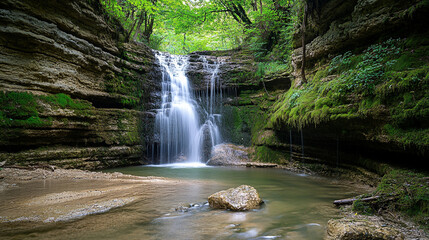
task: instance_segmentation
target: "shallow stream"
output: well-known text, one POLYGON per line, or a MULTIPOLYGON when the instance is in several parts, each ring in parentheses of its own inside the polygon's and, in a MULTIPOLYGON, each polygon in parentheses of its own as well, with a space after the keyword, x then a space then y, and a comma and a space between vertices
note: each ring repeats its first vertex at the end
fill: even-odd
MULTIPOLYGON (((317 177, 300 175, 277 169, 234 168, 216 167, 203 167, 195 168, 172 165, 168 166, 145 167, 141 166, 111 169, 106 172, 114 171, 141 176, 157 176, 178 179, 184 182, 173 187, 164 186, 160 187, 143 188, 139 193, 145 197, 128 205, 100 214, 87 216, 79 220, 46 224, 40 223, 14 223, 13 227, 17 234, 11 239, 71 239, 229 239, 323 239, 326 229, 326 224, 329 219, 338 216, 339 210, 332 205, 333 200, 349 197, 365 191, 342 181, 317 177), (234 212, 223 210, 210 210, 206 203, 208 195, 221 190, 238 186, 244 184, 254 186, 259 192, 265 203, 260 209, 247 212, 234 212), (179 208, 190 204, 194 206, 188 208, 179 208)), ((59 189, 57 184, 44 184, 40 189, 52 188, 59 189)))
MULTIPOLYGON (((299 175, 278 169, 230 168, 219 167, 189 168, 177 167, 173 165, 168 167, 131 167, 111 170, 129 174, 144 176, 160 176, 179 179, 204 180, 202 184, 196 184, 192 186, 174 190, 156 202, 138 209, 137 203, 134 207, 136 211, 152 213, 151 208, 156 206, 157 212, 149 221, 141 222, 142 226, 134 229, 129 233, 129 237, 134 238, 140 234, 145 235, 145 239, 282 239, 322 239, 326 230, 325 227, 328 220, 337 215, 339 210, 332 206, 333 200, 357 195, 359 190, 349 185, 330 179, 299 175), (248 212, 235 212, 220 210, 210 210, 208 206, 204 205, 209 195, 217 191, 238 186, 243 184, 254 186, 258 191, 265 202, 261 209, 248 212), (196 203, 200 206, 191 207, 187 212, 174 211, 173 207, 196 203)), ((117 232, 118 236, 126 237, 117 232)))

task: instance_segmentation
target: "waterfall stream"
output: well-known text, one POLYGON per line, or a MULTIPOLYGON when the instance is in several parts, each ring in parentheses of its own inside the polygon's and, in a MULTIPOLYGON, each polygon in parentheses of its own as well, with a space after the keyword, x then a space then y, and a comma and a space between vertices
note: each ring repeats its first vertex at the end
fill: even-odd
POLYGON ((178 162, 193 163, 198 163, 207 161, 210 156, 211 148, 222 141, 218 126, 221 120, 220 109, 222 94, 217 94, 216 89, 216 84, 220 86, 219 80, 217 75, 220 63, 219 62, 209 63, 205 57, 201 57, 203 64, 204 70, 211 74, 207 87, 206 96, 197 98, 193 96, 191 87, 188 79, 186 76, 186 70, 189 64, 188 56, 181 56, 158 52, 156 56, 160 64, 162 73, 162 84, 161 107, 157 112, 155 124, 155 133, 158 137, 159 141, 158 153, 159 163, 166 164, 178 162))

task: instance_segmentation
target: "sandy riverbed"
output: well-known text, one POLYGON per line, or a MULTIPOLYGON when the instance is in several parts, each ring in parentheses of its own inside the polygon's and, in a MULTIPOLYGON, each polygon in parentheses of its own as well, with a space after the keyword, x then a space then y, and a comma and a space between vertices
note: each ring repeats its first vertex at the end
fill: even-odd
POLYGON ((0 223, 23 222, 51 222, 66 221, 80 218, 87 215, 100 213, 132 203, 143 198, 147 197, 147 193, 156 194, 156 191, 150 191, 150 189, 164 186, 173 187, 182 181, 156 177, 141 177, 116 173, 88 172, 90 171, 57 169, 54 171, 41 169, 31 170, 27 170, 11 168, 5 168, 0 171, 0 223))

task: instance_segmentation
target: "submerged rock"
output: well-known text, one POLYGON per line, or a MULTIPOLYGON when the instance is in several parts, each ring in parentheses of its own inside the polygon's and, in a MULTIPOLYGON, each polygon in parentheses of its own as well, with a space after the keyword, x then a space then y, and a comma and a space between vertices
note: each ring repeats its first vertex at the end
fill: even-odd
POLYGON ((263 202, 255 188, 247 185, 242 185, 236 188, 232 188, 215 193, 211 195, 208 199, 210 207, 216 209, 228 209, 234 211, 246 211, 246 210, 258 208, 261 203, 263 202))
POLYGON ((404 239, 403 235, 397 230, 389 227, 380 225, 370 221, 361 219, 360 220, 354 219, 342 218, 344 219, 333 219, 329 220, 328 224, 327 235, 326 239, 331 240, 353 240, 372 239, 395 240, 400 240, 404 239))

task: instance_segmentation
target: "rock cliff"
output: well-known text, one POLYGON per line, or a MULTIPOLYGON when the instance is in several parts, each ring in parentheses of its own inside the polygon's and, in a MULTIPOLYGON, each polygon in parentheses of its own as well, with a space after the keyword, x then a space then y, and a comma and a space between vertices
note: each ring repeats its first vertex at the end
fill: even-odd
MULTIPOLYGON (((429 12, 427 1, 413 0, 400 1, 394 0, 349 0, 345 1, 339 0, 318 0, 316 5, 309 11, 308 26, 306 32, 307 58, 310 65, 329 55, 334 56, 338 53, 346 51, 353 48, 361 48, 371 44, 376 40, 386 36, 394 37, 406 35, 415 31, 420 31, 425 28, 425 21, 426 17, 429 12)), ((301 39, 302 33, 300 29, 294 36, 294 44, 296 48, 292 57, 292 62, 296 69, 300 68, 302 59, 302 44, 301 39)))
POLYGON ((150 118, 153 114, 146 111, 153 109, 158 100, 157 91, 160 87, 156 80, 156 66, 152 51, 143 44, 131 43, 123 43, 123 31, 120 25, 104 13, 99 2, 82 0, 70 1, 61 0, 33 1, 6 0, 0 3, 0 126, 1 130, 0 151, 0 159, 6 159, 8 165, 19 164, 47 163, 67 167, 90 169, 135 164, 143 161, 146 137, 151 136, 150 118))
MULTIPOLYGON (((301 82, 299 70, 301 63, 301 33, 298 29, 294 38, 292 61, 294 69, 291 73, 283 71, 261 77, 256 76, 257 62, 248 68, 226 64, 223 75, 227 84, 237 83, 236 95, 224 99, 223 134, 228 141, 236 144, 253 145, 255 149, 254 158, 260 161, 293 164, 297 160, 316 171, 337 174, 336 169, 340 164, 347 168, 358 165, 383 173, 383 169, 377 169, 375 162, 384 162, 400 164, 406 159, 407 164, 422 165, 429 154, 428 126, 429 114, 428 96, 429 34, 424 24, 429 8, 427 1, 353 0, 342 1, 328 0, 321 2, 309 12, 309 17, 306 38, 308 64, 306 70, 308 83, 301 82), (228 78, 234 70, 245 71, 232 76, 243 76, 243 78, 228 78)), ((206 55, 219 56, 219 52, 205 52, 206 55)))

